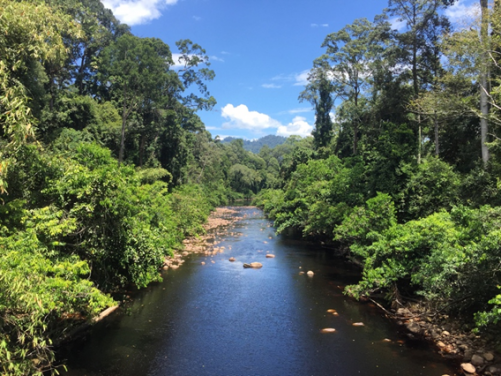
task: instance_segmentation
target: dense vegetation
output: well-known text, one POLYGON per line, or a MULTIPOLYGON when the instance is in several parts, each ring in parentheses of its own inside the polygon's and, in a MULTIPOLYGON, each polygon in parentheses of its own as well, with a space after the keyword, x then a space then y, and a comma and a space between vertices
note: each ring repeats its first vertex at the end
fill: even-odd
POLYGON ((274 188, 261 191, 256 200, 274 221, 279 231, 296 231, 305 237, 329 242, 363 268, 362 281, 345 289, 346 293, 357 298, 382 293, 396 302, 419 297, 432 309, 446 313, 461 313, 465 328, 496 329, 501 319, 501 252, 501 214, 499 126, 499 101, 501 72, 499 65, 501 8, 497 2, 492 10, 481 0, 477 19, 454 30, 444 14, 444 9, 454 1, 428 0, 390 0, 388 8, 372 22, 362 18, 325 38, 323 55, 314 61, 307 86, 299 98, 311 103, 317 112, 313 141, 293 151, 293 161, 282 168, 274 188), (403 30, 391 30, 390 18, 403 22, 403 30))
POLYGON ((389 0, 389 7, 372 22, 363 18, 324 38, 324 54, 314 61, 307 86, 298 99, 311 103, 317 115, 313 137, 278 140, 275 136, 254 144, 238 139, 225 142, 212 138, 197 114, 216 105, 207 85, 215 76, 204 48, 189 40, 181 39, 175 45, 181 57, 174 63, 170 46, 156 38, 138 38, 97 0, 0 0, 0 371, 7 375, 55 373, 53 344, 78 325, 93 318, 106 307, 114 305, 113 294, 130 285, 142 287, 161 278, 159 271, 165 257, 181 246, 184 237, 199 233, 211 209, 229 200, 255 196, 281 231, 296 231, 306 237, 333 243, 364 269, 361 281, 345 290, 355 298, 383 292, 391 299, 421 296, 430 307, 446 312, 461 312, 468 326, 495 327, 501 319, 501 229, 501 150, 499 141, 501 78, 499 66, 501 7, 488 8, 486 0, 482 0, 477 22, 454 31, 443 11, 453 0, 389 0), (401 31, 391 29, 390 17, 406 25, 401 31), (258 146, 254 153, 245 149, 258 146))

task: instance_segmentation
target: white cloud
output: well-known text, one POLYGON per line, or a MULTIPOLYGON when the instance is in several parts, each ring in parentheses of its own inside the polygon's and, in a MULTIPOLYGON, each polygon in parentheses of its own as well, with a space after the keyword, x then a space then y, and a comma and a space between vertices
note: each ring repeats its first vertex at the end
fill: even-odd
POLYGON ((287 111, 287 113, 292 114, 302 113, 314 111, 313 110, 312 108, 297 108, 295 109, 294 109, 287 111))
POLYGON ((294 82, 293 86, 304 86, 308 84, 308 81, 307 81, 310 70, 308 69, 299 73, 287 74, 282 74, 275 76, 270 80, 274 81, 289 82, 294 82))
POLYGON ((224 62, 224 59, 218 57, 214 55, 215 56, 210 56, 210 60, 221 62, 224 62))
POLYGON ((221 54, 224 55, 231 55, 231 53, 226 51, 221 51, 221 54))
POLYGON ((296 82, 295 81, 294 86, 304 86, 308 84, 308 76, 310 72, 310 70, 305 70, 298 74, 295 74, 294 78, 296 82))
POLYGON ((394 30, 400 31, 404 29, 406 26, 406 25, 405 21, 401 20, 400 20, 397 18, 392 18, 394 19, 390 19, 389 21, 391 25, 391 29, 394 30))
POLYGON ((467 22, 478 15, 479 11, 479 7, 478 2, 472 3, 470 1, 460 0, 453 5, 447 8, 444 13, 449 18, 452 23, 458 23, 467 22))
POLYGON ((181 62, 179 60, 182 55, 178 53, 172 53, 172 60, 174 61, 174 65, 170 68, 177 69, 184 67, 184 63, 182 59, 181 62))
POLYGON ((272 89, 278 89, 282 87, 282 86, 274 84, 263 84, 262 86, 263 88, 272 89))
POLYGON ((223 128, 228 129, 235 128, 253 130, 260 130, 270 128, 277 128, 281 126, 281 123, 267 115, 256 111, 249 111, 248 107, 242 104, 236 107, 231 104, 228 104, 222 108, 222 116, 230 121, 223 124, 223 128))
POLYGON ((200 21, 202 18, 198 16, 193 16, 193 19, 197 21, 200 21))
POLYGON ((319 24, 313 23, 309 26, 314 27, 327 27, 330 25, 328 24, 319 24))
POLYGON ((105 7, 111 9, 114 15, 122 22, 131 26, 141 24, 159 18, 161 15, 161 10, 167 6, 176 4, 178 0, 101 0, 105 7))
POLYGON ((313 131, 313 126, 307 123, 306 118, 300 116, 296 116, 291 123, 285 126, 282 125, 278 127, 277 135, 287 137, 293 135, 298 135, 304 137, 311 135, 312 129, 313 131))

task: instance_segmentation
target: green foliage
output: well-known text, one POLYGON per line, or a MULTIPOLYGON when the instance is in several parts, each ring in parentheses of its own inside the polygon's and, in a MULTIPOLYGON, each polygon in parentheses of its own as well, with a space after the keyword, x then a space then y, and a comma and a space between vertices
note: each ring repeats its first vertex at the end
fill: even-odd
POLYGON ((401 195, 401 205, 409 220, 424 217, 442 209, 448 210, 453 206, 459 202, 460 177, 454 172, 453 167, 442 161, 437 158, 430 158, 419 166, 414 173, 410 172, 410 176, 406 186, 401 195))
POLYGON ((345 242, 352 245, 351 247, 355 254, 363 253, 362 247, 367 246, 380 238, 382 232, 387 229, 396 225, 396 213, 395 206, 390 196, 387 194, 378 193, 376 197, 369 199, 364 207, 355 207, 348 216, 346 216, 341 224, 334 229, 334 240, 345 242))
POLYGON ((0 230, 0 318, 0 368, 5 375, 24 375, 33 374, 40 375, 44 372, 52 369, 51 364, 54 359, 52 344, 75 325, 81 325, 83 321, 91 319, 105 308, 113 304, 113 300, 98 290, 88 278, 91 272, 88 263, 75 255, 60 254, 57 250, 63 244, 57 240, 71 233, 76 227, 74 220, 66 218, 61 211, 52 206, 24 212, 25 230, 6 234, 8 228, 3 226, 0 230))
POLYGON ((311 160, 307 163, 298 165, 284 189, 284 196, 282 206, 276 209, 275 220, 279 232, 289 228, 299 230, 309 236, 330 236, 335 226, 341 223, 344 216, 349 210, 350 205, 358 205, 363 198, 362 192, 360 164, 349 167, 336 157, 332 156, 324 160, 311 160))
POLYGON ((112 290, 130 283, 143 287, 151 282, 160 280, 159 270, 165 257, 176 247, 180 247, 185 236, 203 232, 202 225, 212 208, 201 187, 186 186, 169 193, 166 183, 156 180, 157 176, 165 176, 166 171, 156 171, 142 176, 129 166, 118 167, 109 150, 92 143, 76 142, 61 153, 43 151, 33 145, 20 147, 16 154, 17 168, 9 170, 7 180, 16 195, 2 196, 4 203, 0 211, 0 315, 5 322, 0 327, 1 342, 0 360, 6 374, 22 375, 50 369, 53 358, 50 342, 59 339, 70 326, 91 318, 113 301, 96 288, 112 290), (150 184, 140 184, 147 176, 150 184))
POLYGON ((496 287, 501 283, 501 270, 499 266, 501 235, 499 228, 501 221, 501 209, 485 206, 478 209, 469 209, 465 207, 456 207, 450 213, 442 211, 421 219, 402 224, 388 223, 388 228, 380 228, 378 232, 370 233, 364 226, 368 219, 348 219, 337 232, 346 239, 350 236, 356 240, 351 248, 354 255, 364 262, 363 279, 356 285, 348 286, 346 292, 356 297, 370 294, 376 291, 393 291, 396 287, 422 296, 437 308, 457 312, 461 312, 471 317, 475 314, 478 325, 485 325, 492 322, 498 322, 501 316, 496 308, 486 311, 490 304, 498 304, 498 292, 496 287))

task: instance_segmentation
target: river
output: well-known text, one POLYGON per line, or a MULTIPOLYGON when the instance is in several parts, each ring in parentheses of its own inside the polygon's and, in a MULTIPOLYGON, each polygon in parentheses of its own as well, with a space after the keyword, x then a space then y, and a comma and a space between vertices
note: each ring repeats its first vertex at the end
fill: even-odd
POLYGON ((238 216, 244 217, 225 233, 217 237, 218 247, 225 247, 225 251, 212 257, 190 254, 181 268, 164 272, 164 281, 137 293, 130 306, 94 328, 83 341, 66 353, 68 371, 61 374, 71 376, 96 376, 249 375, 336 375, 340 376, 363 375, 373 376, 404 375, 452 375, 454 371, 449 364, 425 345, 405 342, 393 323, 384 318, 376 307, 356 302, 342 294, 342 287, 357 281, 359 271, 315 245, 276 235, 270 221, 265 218, 261 210, 251 207, 235 207, 238 216), (242 264, 261 261, 262 269, 244 269, 242 264), (322 328, 336 328, 335 333, 321 333, 322 328), (300 272, 314 271, 313 278, 300 272), (339 316, 328 313, 328 309, 335 309, 339 316), (276 258, 266 258, 266 252, 274 254, 276 258), (356 322, 363 322, 364 326, 352 326, 356 322), (229 257, 235 257, 236 262, 228 262, 229 257))

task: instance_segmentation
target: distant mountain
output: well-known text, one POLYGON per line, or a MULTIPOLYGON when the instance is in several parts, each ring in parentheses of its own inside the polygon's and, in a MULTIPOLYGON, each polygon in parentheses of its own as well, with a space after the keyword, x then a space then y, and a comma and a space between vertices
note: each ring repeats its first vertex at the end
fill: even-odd
MULTIPOLYGON (((286 141, 286 137, 280 136, 271 135, 267 135, 259 139, 250 141, 248 140, 243 140, 243 146, 245 150, 258 154, 262 147, 266 145, 270 148, 274 148, 274 147, 282 144, 286 141)), ((236 140, 239 138, 231 137, 227 137, 221 142, 228 143, 234 140, 236 140)))

